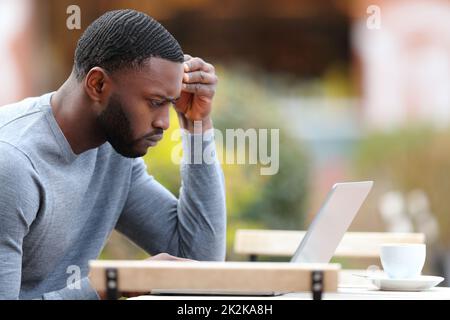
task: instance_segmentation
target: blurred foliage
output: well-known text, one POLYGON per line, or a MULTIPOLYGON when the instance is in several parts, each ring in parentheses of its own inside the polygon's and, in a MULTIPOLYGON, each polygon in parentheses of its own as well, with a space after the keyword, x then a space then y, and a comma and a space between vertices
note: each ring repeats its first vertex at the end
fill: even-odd
POLYGON ((358 94, 355 84, 350 73, 350 69, 348 65, 341 63, 332 63, 322 74, 315 77, 301 77, 297 74, 286 73, 282 73, 267 75, 261 75, 261 80, 263 85, 268 87, 278 95, 285 97, 287 96, 297 98, 311 98, 336 99, 354 97, 358 94))
POLYGON ((450 131, 433 129, 429 127, 419 126, 413 126, 386 133, 378 133, 367 136, 360 142, 355 157, 358 174, 373 176, 377 184, 382 184, 387 188, 407 192, 417 189, 421 189, 426 192, 430 200, 431 210, 435 215, 438 221, 440 230, 440 244, 450 248, 450 202, 447 197, 450 189, 450 131))
MULTIPOLYGON (((227 202, 227 259, 243 259, 247 257, 237 257, 233 255, 234 236, 237 229, 246 228, 296 229, 302 228, 307 200, 309 160, 301 142, 290 135, 279 113, 279 108, 276 104, 276 88, 268 85, 267 79, 244 69, 228 70, 216 68, 220 81, 214 102, 213 113, 214 127, 222 132, 224 138, 226 129, 233 129, 241 128, 245 131, 250 128, 260 129, 279 129, 280 136, 279 157, 279 173, 266 176, 260 174, 260 164, 226 164, 224 160, 222 167, 225 174, 227 202)), ((175 112, 171 111, 171 127, 156 148, 151 148, 144 158, 152 175, 178 197, 180 182, 179 166, 171 161, 173 147, 179 146, 180 141, 171 139, 173 132, 179 127, 175 112)), ((143 253, 137 253, 135 248, 127 245, 130 249, 129 253, 120 254, 112 247, 123 247, 125 242, 115 232, 102 253, 102 257, 129 257, 130 253, 138 257, 142 257, 143 253)), ((223 160, 229 151, 216 140, 218 158, 223 160)), ((268 141, 270 151, 271 138, 269 134, 268 141)))
POLYGON ((279 153, 279 170, 277 174, 269 176, 260 175, 260 167, 256 165, 223 165, 227 184, 228 228, 228 255, 232 254, 232 247, 236 228, 298 229, 303 227, 305 209, 307 205, 307 192, 309 184, 309 158, 300 140, 292 136, 284 124, 284 120, 280 114, 280 107, 276 102, 277 91, 283 86, 277 86, 273 76, 268 77, 251 70, 247 70, 242 66, 239 70, 217 69, 220 81, 215 103, 213 119, 215 127, 223 132, 228 128, 241 128, 245 130, 253 128, 279 129, 280 134, 279 153))

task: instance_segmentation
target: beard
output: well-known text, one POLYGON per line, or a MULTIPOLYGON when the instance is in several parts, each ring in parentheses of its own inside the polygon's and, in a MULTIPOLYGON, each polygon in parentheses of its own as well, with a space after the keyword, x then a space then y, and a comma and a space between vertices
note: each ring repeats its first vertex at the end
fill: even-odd
POLYGON ((130 158, 135 158, 143 156, 142 151, 140 153, 134 149, 136 143, 133 139, 131 124, 124 111, 124 105, 117 94, 112 94, 106 107, 97 118, 97 122, 102 129, 106 137, 106 140, 109 142, 116 152, 125 157, 130 158))

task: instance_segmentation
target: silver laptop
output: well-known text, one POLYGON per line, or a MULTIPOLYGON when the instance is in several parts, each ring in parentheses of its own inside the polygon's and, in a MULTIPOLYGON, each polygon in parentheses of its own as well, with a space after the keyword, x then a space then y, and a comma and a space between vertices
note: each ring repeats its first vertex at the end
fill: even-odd
MULTIPOLYGON (((373 185, 373 181, 358 182, 336 183, 330 191, 323 205, 314 218, 305 236, 302 240, 294 255, 290 261, 294 263, 328 263, 331 259, 336 249, 350 225, 369 193, 373 185)), ((255 296, 274 295, 283 294, 276 292, 247 292, 227 290, 198 290, 176 289, 172 290, 166 289, 153 289, 150 294, 163 295, 236 295, 240 296, 247 295, 255 296)))
POLYGON ((300 244, 290 262, 309 263, 328 263, 333 256, 336 249, 357 213, 365 200, 373 185, 373 181, 358 182, 338 183, 333 186, 328 195, 324 204, 314 218, 306 234, 300 244))

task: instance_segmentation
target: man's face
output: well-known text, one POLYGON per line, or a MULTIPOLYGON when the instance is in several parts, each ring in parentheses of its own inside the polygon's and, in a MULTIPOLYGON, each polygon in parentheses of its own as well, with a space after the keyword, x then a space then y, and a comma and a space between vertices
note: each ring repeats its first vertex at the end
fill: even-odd
POLYGON ((169 110, 171 102, 180 97, 183 74, 183 64, 169 61, 159 58, 149 58, 139 70, 120 70, 112 76, 114 82, 113 89, 106 107, 96 119, 104 132, 108 141, 118 153, 126 157, 134 158, 145 155, 149 147, 155 146, 162 137, 163 133, 169 126, 169 110))

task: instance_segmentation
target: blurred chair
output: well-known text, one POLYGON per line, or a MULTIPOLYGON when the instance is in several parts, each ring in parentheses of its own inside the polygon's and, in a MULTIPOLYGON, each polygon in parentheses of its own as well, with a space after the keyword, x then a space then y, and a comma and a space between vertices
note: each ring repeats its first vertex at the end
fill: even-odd
MULTIPOLYGON (((295 252, 306 232, 302 231, 266 230, 249 230, 241 229, 236 231, 234 249, 235 253, 248 256, 250 261, 256 261, 260 255, 285 257, 292 256, 295 252)), ((334 257, 359 258, 378 258, 380 245, 386 243, 425 243, 425 235, 422 233, 398 233, 376 232, 347 232, 338 246, 335 253, 334 257)))

